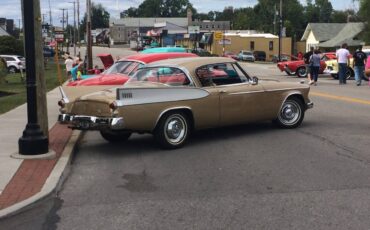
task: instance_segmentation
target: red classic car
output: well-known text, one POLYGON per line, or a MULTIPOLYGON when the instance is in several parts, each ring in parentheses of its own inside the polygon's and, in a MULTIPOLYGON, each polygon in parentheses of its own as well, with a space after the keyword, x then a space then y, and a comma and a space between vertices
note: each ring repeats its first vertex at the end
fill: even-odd
MULTIPOLYGON (((131 55, 121 59, 113 64, 106 70, 102 73, 93 77, 82 80, 70 82, 66 86, 80 86, 103 85, 119 85, 123 84, 128 80, 130 75, 138 68, 148 63, 161 60, 167 59, 187 57, 199 57, 192 53, 158 53, 142 54, 138 53, 138 54, 131 55)), ((102 62, 113 63, 113 59, 111 55, 107 56, 108 55, 104 55, 104 61, 102 58, 102 62)))
MULTIPOLYGON (((297 60, 295 61, 291 61, 279 62, 277 65, 277 66, 282 72, 284 71, 289 75, 296 75, 299 77, 306 77, 307 75, 306 67, 304 61, 305 60, 297 60)), ((326 63, 325 62, 327 59, 329 55, 326 55, 326 53, 322 53, 322 58, 320 62, 320 66, 319 73, 322 74, 326 67, 326 63)))
POLYGON ((231 58, 235 60, 238 60, 238 56, 232 52, 228 51, 224 51, 226 52, 221 56, 223 57, 227 57, 231 58))

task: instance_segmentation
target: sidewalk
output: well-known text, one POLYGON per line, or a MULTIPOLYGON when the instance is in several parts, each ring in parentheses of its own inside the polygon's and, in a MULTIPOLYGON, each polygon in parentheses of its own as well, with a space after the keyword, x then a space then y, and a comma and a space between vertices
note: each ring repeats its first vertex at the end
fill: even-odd
POLYGON ((0 116, 0 208, 0 218, 13 214, 30 205, 48 195, 57 191, 65 177, 68 171, 68 164, 75 145, 80 135, 80 131, 73 131, 66 126, 57 123, 57 118, 59 111, 59 107, 57 103, 60 98, 60 93, 58 87, 47 94, 48 119, 49 129, 49 152, 53 152, 52 159, 17 159, 11 156, 18 153, 18 140, 22 135, 27 123, 27 108, 26 104, 18 107, 0 116))

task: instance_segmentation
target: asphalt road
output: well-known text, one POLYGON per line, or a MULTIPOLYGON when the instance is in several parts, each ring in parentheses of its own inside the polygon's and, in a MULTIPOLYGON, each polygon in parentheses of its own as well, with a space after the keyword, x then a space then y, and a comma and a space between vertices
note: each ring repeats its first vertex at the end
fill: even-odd
MULTIPOLYGON (((370 229, 370 153, 368 149, 370 128, 370 88, 366 86, 356 87, 354 81, 348 81, 347 85, 342 85, 326 76, 320 76, 318 86, 312 86, 311 97, 315 104, 314 108, 308 111, 301 126, 292 130, 277 129, 269 122, 202 131, 195 133, 187 145, 181 149, 169 151, 160 150, 150 135, 135 135, 126 143, 111 145, 104 141, 97 132, 87 132, 81 142, 72 164, 72 170, 58 198, 49 198, 32 209, 0 223, 0 229, 171 229, 336 229, 370 229)), ((280 73, 273 64, 242 63, 249 73, 263 79, 269 78, 297 82, 303 80, 280 73)))

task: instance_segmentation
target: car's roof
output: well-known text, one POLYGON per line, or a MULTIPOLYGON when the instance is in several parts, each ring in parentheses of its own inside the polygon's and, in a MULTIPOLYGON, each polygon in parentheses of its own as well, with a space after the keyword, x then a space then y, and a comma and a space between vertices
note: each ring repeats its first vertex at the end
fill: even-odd
POLYGON ((171 59, 153 62, 153 63, 146 65, 146 67, 167 66, 182 66, 188 69, 192 69, 205 65, 221 63, 225 63, 235 62, 235 60, 230 58, 224 57, 195 57, 191 58, 183 58, 171 59))
POLYGON ((167 52, 187 52, 187 49, 182 47, 154 47, 156 48, 152 48, 146 49, 140 52, 144 54, 145 53, 150 53, 167 52))
POLYGON ((188 57, 198 57, 198 56, 192 53, 171 52, 170 52, 168 53, 156 53, 144 54, 140 53, 128 56, 120 60, 121 61, 132 60, 139 61, 145 63, 149 63, 160 60, 173 58, 188 57))

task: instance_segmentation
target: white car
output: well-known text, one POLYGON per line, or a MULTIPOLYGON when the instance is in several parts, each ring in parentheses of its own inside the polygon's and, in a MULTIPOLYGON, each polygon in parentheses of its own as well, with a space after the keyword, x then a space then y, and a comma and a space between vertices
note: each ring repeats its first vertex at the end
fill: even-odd
POLYGON ((244 50, 241 50, 238 55, 238 60, 243 61, 247 61, 254 62, 255 60, 255 56, 254 58, 253 52, 244 50))
POLYGON ((7 65, 7 66, 9 73, 13 73, 20 72, 20 70, 25 71, 26 68, 25 59, 24 57, 17 55, 0 55, 0 57, 4 59, 6 61, 7 65))

